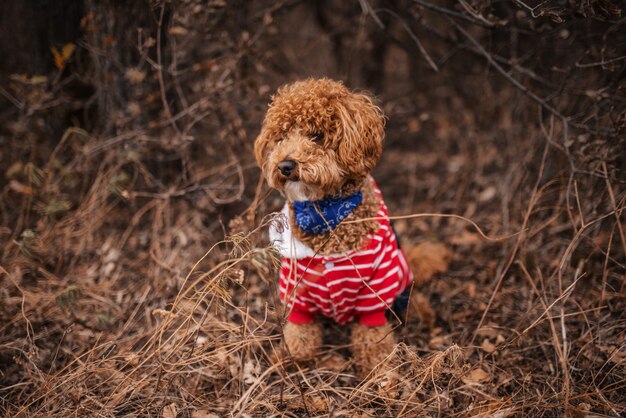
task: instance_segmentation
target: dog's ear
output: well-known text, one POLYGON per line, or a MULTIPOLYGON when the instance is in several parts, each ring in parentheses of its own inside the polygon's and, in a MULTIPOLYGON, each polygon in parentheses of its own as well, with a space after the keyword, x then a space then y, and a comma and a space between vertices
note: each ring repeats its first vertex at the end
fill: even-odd
POLYGON ((255 158, 257 163, 259 167, 263 168, 267 148, 269 143, 267 132, 264 125, 254 143, 254 148, 255 158))
POLYGON ((291 88, 291 85, 282 85, 278 90, 276 94, 272 96, 262 124, 261 130, 255 141, 254 146, 255 160, 264 173, 266 172, 267 157, 267 153, 269 149, 280 135, 278 127, 280 124, 278 116, 281 116, 276 110, 276 100, 282 94, 287 94, 289 88, 291 88))
POLYGON ((336 115, 339 119, 338 128, 338 135, 337 158, 339 163, 351 176, 361 178, 368 175, 381 157, 384 135, 385 117, 381 109, 377 106, 369 95, 358 93, 351 93, 336 102, 336 115))
POLYGON ((267 122, 267 120, 265 120, 262 126, 261 131, 255 141, 254 146, 254 151, 256 160, 258 165, 264 173, 266 172, 267 154, 269 149, 277 134, 274 129, 271 128, 272 124, 267 122))

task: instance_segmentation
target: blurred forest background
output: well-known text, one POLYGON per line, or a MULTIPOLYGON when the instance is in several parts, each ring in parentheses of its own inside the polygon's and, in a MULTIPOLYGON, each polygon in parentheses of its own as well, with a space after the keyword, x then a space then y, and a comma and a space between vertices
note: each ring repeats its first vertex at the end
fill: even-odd
POLYGON ((626 412, 626 223, 626 40, 624 3, 610 0, 472 0, 228 1, 224 0, 120 1, 25 0, 0 2, 0 407, 5 416, 160 416, 164 417, 289 416, 367 417, 372 416, 623 416, 626 412), (442 242, 453 256, 449 266, 433 266, 440 273, 418 290, 431 301, 434 320, 413 318, 396 329, 400 343, 389 360, 401 376, 400 385, 381 394, 374 379, 359 381, 354 377, 344 329, 327 323, 329 347, 315 365, 295 366, 280 356, 282 312, 275 289, 275 255, 264 236, 268 214, 281 206, 281 198, 261 184, 251 148, 271 95, 280 84, 311 76, 327 76, 376 95, 389 119, 384 157, 374 173, 393 215, 424 213, 458 214, 472 219, 491 237, 509 237, 498 241, 484 240, 467 221, 423 216, 394 224, 409 254, 422 242, 442 242))

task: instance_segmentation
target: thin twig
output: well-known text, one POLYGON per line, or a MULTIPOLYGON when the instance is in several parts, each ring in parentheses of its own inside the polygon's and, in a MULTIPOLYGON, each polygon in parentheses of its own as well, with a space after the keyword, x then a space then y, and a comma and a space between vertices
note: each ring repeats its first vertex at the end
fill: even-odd
POLYGON ((483 26, 487 26, 484 22, 476 19, 473 19, 467 15, 462 13, 439 6, 433 4, 422 0, 411 0, 415 3, 427 8, 438 12, 443 14, 447 16, 452 16, 471 23, 476 24, 483 26))
POLYGON ((609 180, 609 176, 607 167, 606 162, 602 161, 602 166, 605 177, 606 186, 612 206, 614 213, 615 213, 616 223, 621 241, 625 257, 626 255, 626 235, 623 228, 621 220, 621 215, 624 208, 621 206, 618 207, 612 185, 609 180))
POLYGON ((166 97, 166 91, 163 74, 163 69, 161 48, 161 37, 166 3, 162 3, 161 7, 157 29, 156 51, 157 55, 157 63, 156 67, 160 90, 162 103, 167 117, 170 124, 178 134, 180 137, 181 133, 175 120, 172 119, 172 113, 166 97))
POLYGON ((604 65, 612 63, 621 61, 626 59, 626 55, 606 60, 604 60, 597 62, 587 63, 583 63, 578 62, 574 65, 579 68, 588 68, 598 66, 604 66, 604 65))
POLYGON ((415 213, 415 214, 380 217, 374 217, 362 218, 354 220, 346 220, 341 223, 348 224, 359 223, 368 221, 393 220, 413 219, 420 218, 450 218, 462 220, 467 222, 474 227, 480 236, 487 241, 494 241, 494 242, 506 240, 524 233, 525 229, 523 229, 516 233, 500 237, 491 237, 485 234, 479 226, 475 222, 470 219, 460 215, 452 214, 430 213, 415 213))
POLYGON ((399 15, 395 12, 391 10, 384 8, 380 8, 372 11, 373 15, 381 12, 389 14, 396 18, 402 25, 406 32, 409 36, 414 42, 430 66, 436 73, 439 69, 426 50, 415 33, 411 29, 407 22, 399 15))

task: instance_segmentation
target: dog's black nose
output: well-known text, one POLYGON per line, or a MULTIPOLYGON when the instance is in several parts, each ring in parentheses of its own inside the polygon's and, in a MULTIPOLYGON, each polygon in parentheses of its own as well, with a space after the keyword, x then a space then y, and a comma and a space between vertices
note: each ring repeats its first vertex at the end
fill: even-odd
POLYGON ((285 176, 285 177, 289 177, 292 173, 296 167, 296 165, 295 161, 291 160, 282 160, 278 165, 278 169, 280 170, 281 174, 285 176))

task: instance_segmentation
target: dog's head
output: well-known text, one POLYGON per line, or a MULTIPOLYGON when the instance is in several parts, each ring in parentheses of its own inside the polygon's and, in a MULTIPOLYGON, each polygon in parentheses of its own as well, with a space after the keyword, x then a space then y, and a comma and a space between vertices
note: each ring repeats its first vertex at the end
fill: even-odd
POLYGON ((318 200, 326 196, 341 194, 359 185, 377 163, 382 153, 385 119, 381 110, 368 95, 349 91, 342 83, 326 79, 309 79, 282 86, 273 97, 263 123, 262 129, 255 143, 255 156, 270 186, 283 192, 289 200, 318 200))

